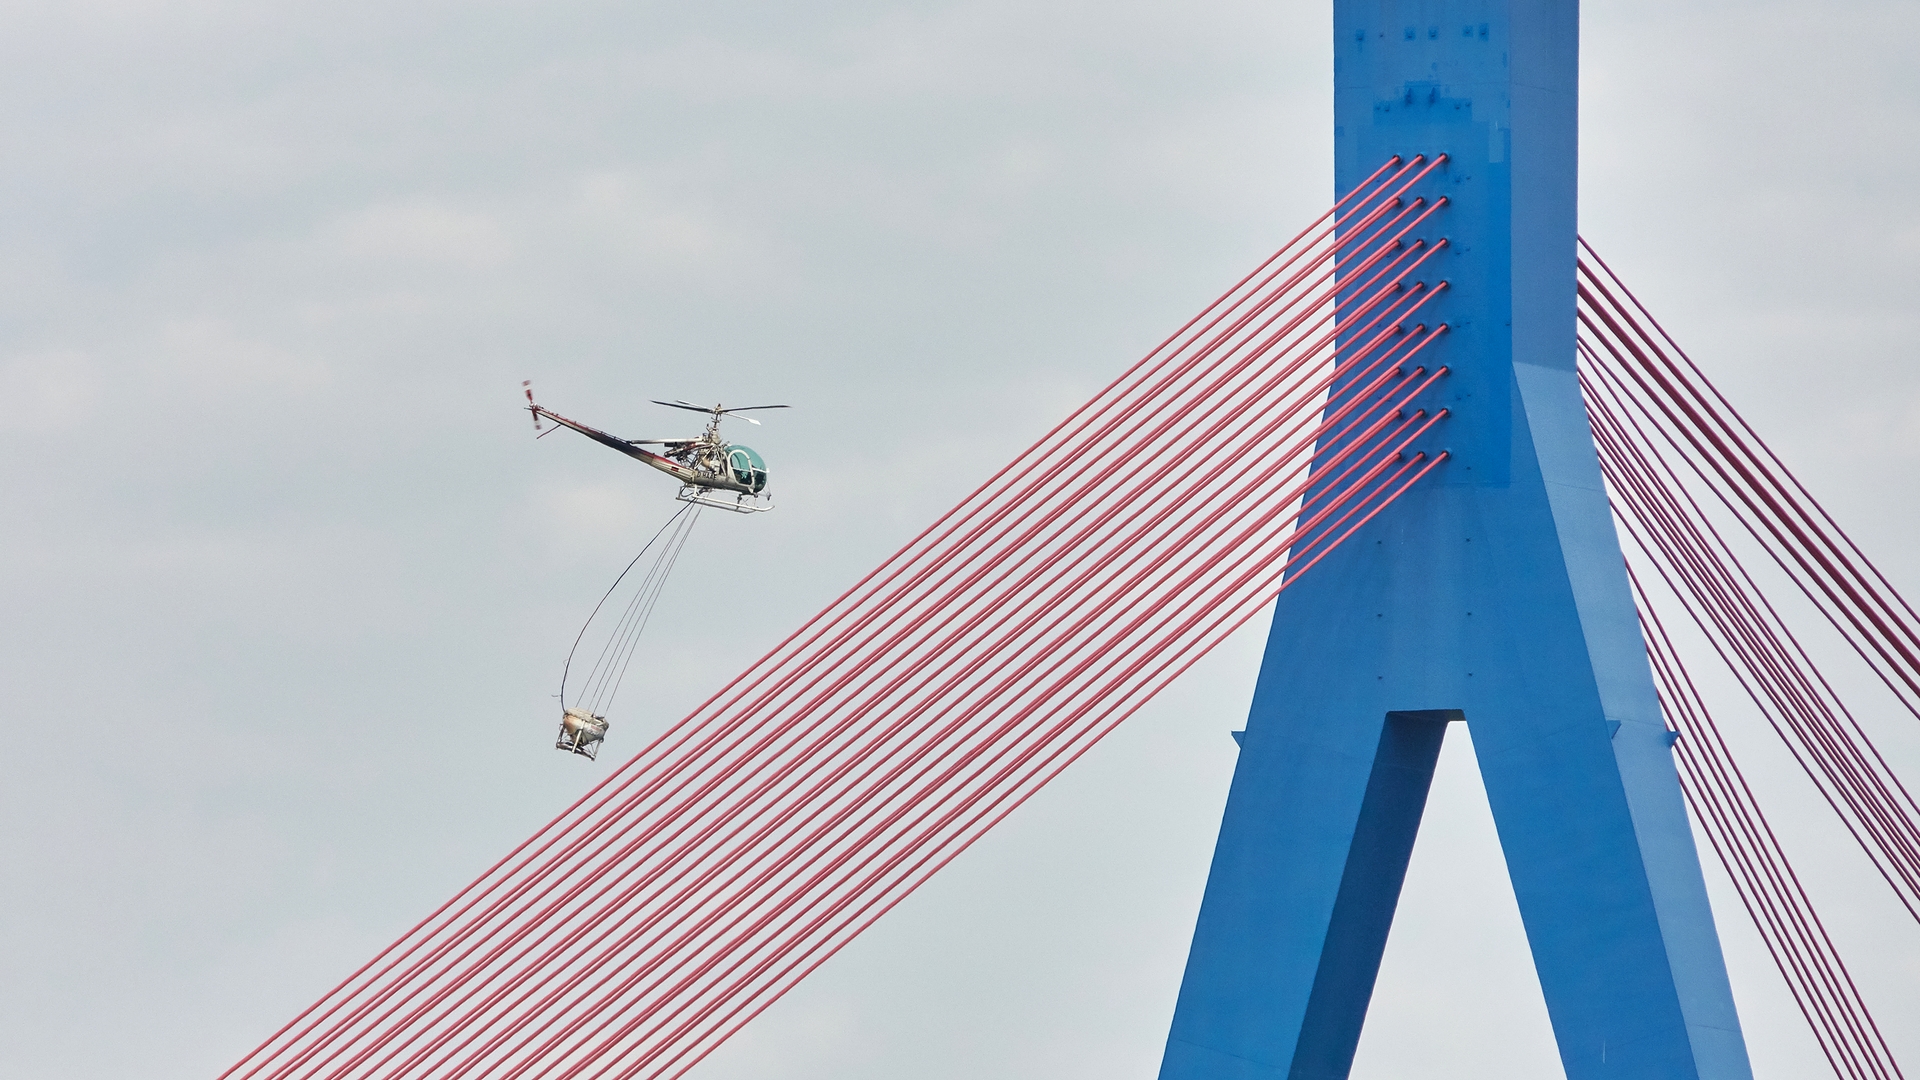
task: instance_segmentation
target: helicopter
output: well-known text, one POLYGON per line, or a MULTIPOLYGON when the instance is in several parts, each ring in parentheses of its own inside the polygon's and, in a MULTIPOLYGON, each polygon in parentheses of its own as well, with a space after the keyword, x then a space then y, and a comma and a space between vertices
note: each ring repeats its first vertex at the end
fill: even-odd
MULTIPOLYGON (((719 403, 709 407, 682 401, 652 401, 657 405, 703 413, 709 417, 705 431, 695 438, 626 440, 552 412, 534 401, 529 380, 522 383, 537 431, 542 417, 557 426, 567 427, 670 475, 682 483, 677 500, 742 513, 761 513, 774 508, 765 490, 769 474, 764 461, 752 448, 723 441, 718 429, 726 416, 753 411, 791 407, 783 404, 727 408, 719 403), (644 450, 642 446, 662 446, 661 453, 644 450)), ((757 426, 761 422, 746 415, 739 418, 757 426)))

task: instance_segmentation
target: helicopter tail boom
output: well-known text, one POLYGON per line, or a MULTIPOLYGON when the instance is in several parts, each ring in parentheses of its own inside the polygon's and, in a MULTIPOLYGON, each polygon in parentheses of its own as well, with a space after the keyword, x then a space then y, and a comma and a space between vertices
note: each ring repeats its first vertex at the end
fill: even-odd
POLYGON ((530 404, 529 409, 538 419, 543 417, 556 425, 569 428, 603 444, 685 481, 693 476, 693 471, 667 457, 643 449, 629 441, 622 439, 600 430, 567 418, 536 404, 530 404))

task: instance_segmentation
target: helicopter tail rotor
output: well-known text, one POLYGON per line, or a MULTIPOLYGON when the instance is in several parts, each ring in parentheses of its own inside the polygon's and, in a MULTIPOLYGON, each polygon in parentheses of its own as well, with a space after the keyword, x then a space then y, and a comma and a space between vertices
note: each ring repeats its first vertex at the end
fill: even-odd
POLYGON ((539 412, 531 391, 531 380, 523 380, 523 388, 528 404, 528 409, 531 415, 536 432, 542 432, 539 412))

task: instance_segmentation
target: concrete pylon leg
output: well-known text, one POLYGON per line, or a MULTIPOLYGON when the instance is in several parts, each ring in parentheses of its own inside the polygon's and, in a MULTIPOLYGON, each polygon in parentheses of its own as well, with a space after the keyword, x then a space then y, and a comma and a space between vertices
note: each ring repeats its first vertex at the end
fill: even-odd
POLYGON ((1424 239, 1448 244, 1429 272, 1449 288, 1423 321, 1445 320, 1450 330, 1422 360, 1450 371, 1421 405, 1452 414, 1423 449, 1451 451, 1448 462, 1281 595, 1161 1070, 1162 1080, 1317 1080, 1347 1077, 1447 720, 1468 723, 1566 1073, 1573 1080, 1750 1080, 1751 1073, 1573 368, 1578 11, 1574 0, 1335 0, 1337 191, 1343 193, 1393 154, 1448 159, 1407 195, 1449 200, 1424 239))

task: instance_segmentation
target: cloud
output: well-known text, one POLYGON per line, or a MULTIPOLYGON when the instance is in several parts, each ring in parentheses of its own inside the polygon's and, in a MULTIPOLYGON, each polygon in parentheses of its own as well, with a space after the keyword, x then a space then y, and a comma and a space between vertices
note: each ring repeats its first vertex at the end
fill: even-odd
POLYGON ((96 415, 104 381, 94 359, 84 352, 58 349, 15 354, 0 360, 0 385, 8 386, 13 402, 0 413, 0 434, 33 435, 79 427, 96 415))
POLYGON ((444 266, 457 269, 489 269, 503 264, 513 255, 513 246, 501 224, 491 216, 434 202, 421 201, 373 206, 345 215, 327 230, 344 255, 377 264, 393 261, 444 266))
POLYGON ((761 277, 768 253, 758 247, 740 222, 727 222, 715 210, 691 200, 670 198, 655 184, 631 172, 603 171, 580 176, 566 205, 566 221, 576 236, 654 277, 722 277, 743 273, 761 277))

